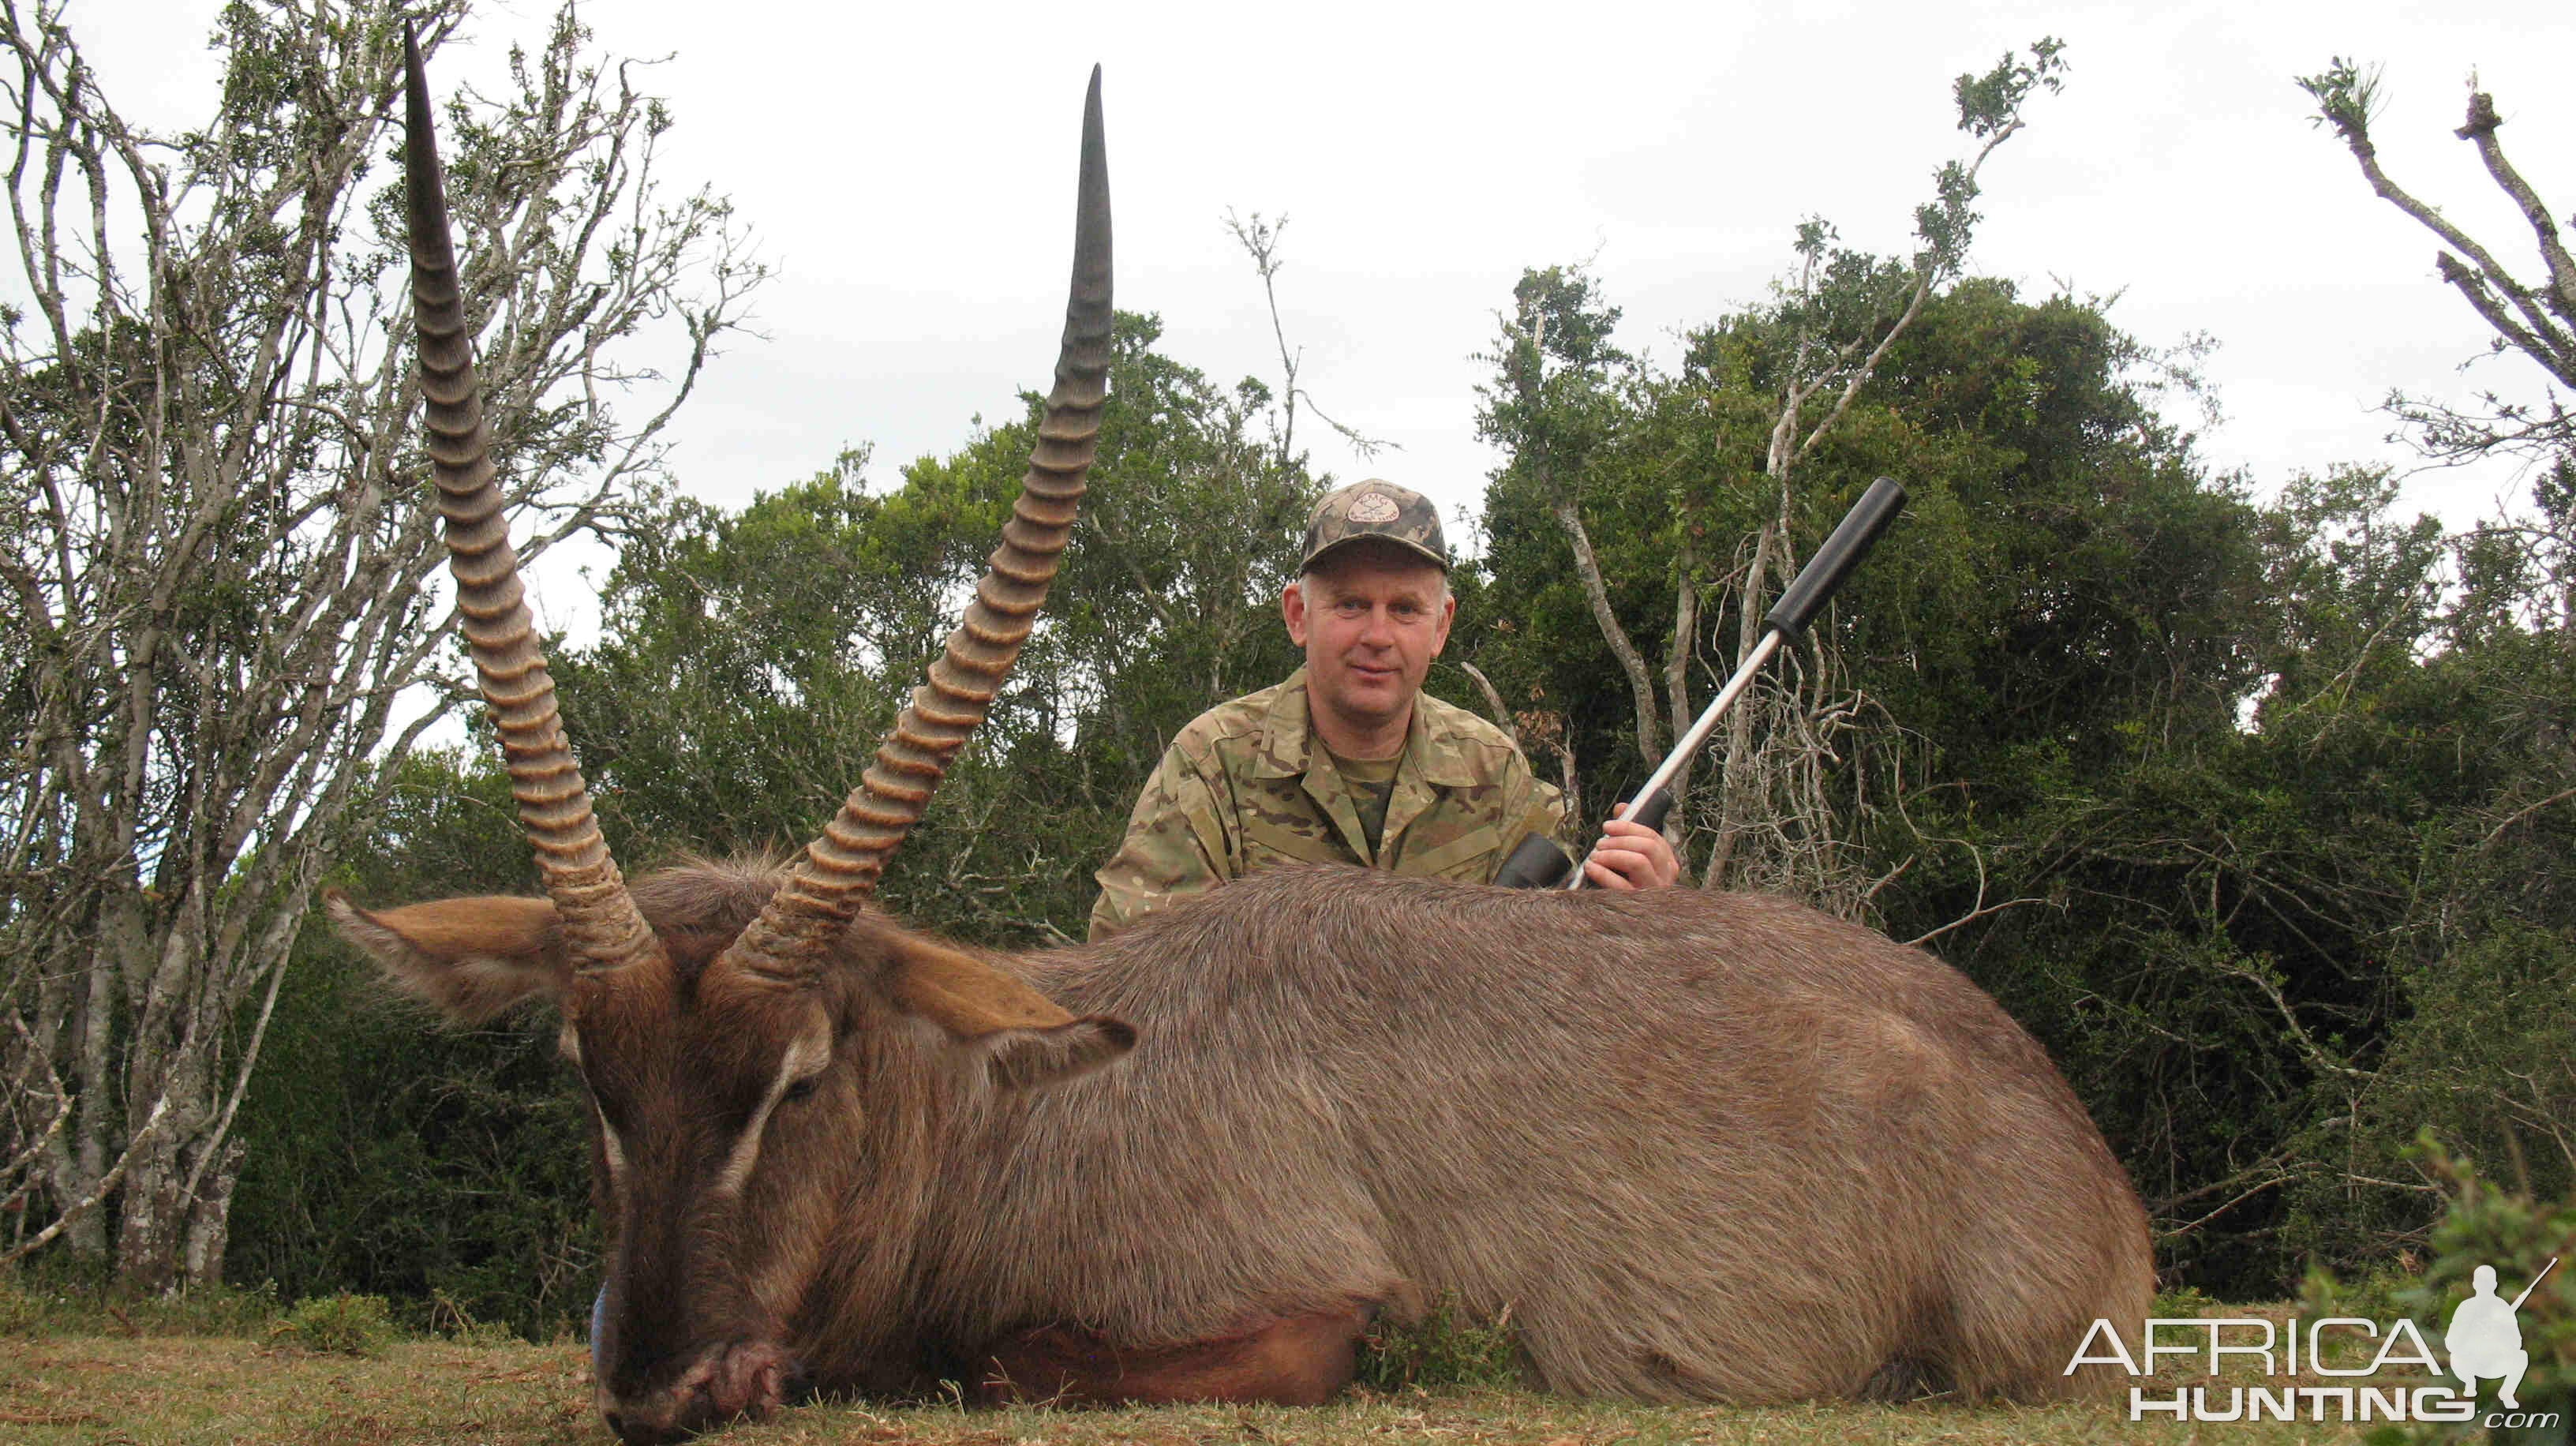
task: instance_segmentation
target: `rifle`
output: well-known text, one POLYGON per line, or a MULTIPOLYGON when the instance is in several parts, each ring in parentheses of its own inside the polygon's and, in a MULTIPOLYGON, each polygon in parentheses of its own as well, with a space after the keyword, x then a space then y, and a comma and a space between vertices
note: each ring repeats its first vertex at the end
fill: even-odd
MULTIPOLYGON (((1629 802, 1623 817, 1659 830, 1671 805, 1669 784, 1780 645, 1800 634, 1850 575, 1904 505, 1908 495, 1896 481, 1883 477, 1874 481, 1764 618, 1764 632, 1730 679, 1629 802)), ((1543 834, 1531 832, 1514 848, 1493 881, 1500 886, 1517 887, 1585 887, 1583 874, 1561 848, 1543 834)))

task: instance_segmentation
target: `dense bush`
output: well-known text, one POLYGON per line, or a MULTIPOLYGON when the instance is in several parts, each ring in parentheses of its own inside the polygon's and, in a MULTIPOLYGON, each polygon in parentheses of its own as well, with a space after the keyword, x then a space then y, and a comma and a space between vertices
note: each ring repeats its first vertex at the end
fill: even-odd
MULTIPOLYGON (((2507 1301, 2525 1296, 2514 1317, 2530 1364, 2517 1392, 2518 1411, 2555 1420, 2537 1430, 2498 1429, 2491 1440, 2563 1446, 2576 1419, 2576 1285, 2566 1278, 2576 1261, 2576 1195, 2535 1196, 2526 1189, 2505 1189, 2486 1179, 2464 1158, 2449 1154, 2428 1129, 2405 1152, 2437 1190, 2441 1210, 2427 1238, 2420 1272, 2374 1272, 2357 1291, 2323 1269, 2313 1272, 2303 1291, 2303 1307, 2310 1316, 2345 1315, 2386 1322, 2401 1316, 2412 1321, 2425 1342, 2441 1343, 2455 1309, 2474 1292, 2474 1275, 2481 1265, 2496 1270, 2496 1294, 2507 1301)), ((2372 1433, 2373 1446, 2458 1440, 2468 1433, 2429 1423, 2372 1433)), ((2481 1381, 2482 1415, 2497 1408, 2495 1380, 2481 1381)))
MULTIPOLYGON (((291 1300, 351 1291, 398 1300, 409 1325, 425 1326, 435 1290, 478 1320, 504 1324, 537 1340, 584 1322, 597 1279, 596 1228, 588 1203, 586 1110, 555 1050, 553 1021, 532 1010, 477 1031, 445 1029, 424 1008, 393 995, 318 922, 309 928, 271 1024, 267 1059, 242 1110, 245 1167, 234 1205, 229 1269, 235 1281, 271 1280, 291 1300)), ((530 891, 531 872, 502 781, 448 754, 416 757, 393 782, 378 846, 345 862, 336 880, 354 899, 375 905, 449 893, 530 891)))

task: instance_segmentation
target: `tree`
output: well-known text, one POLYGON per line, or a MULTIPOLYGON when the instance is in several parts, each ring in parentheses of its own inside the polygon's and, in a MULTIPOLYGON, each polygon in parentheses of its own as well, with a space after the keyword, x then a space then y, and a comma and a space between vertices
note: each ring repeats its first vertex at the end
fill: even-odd
MULTIPOLYGON (((230 1135, 318 875, 364 821, 372 784, 446 707, 438 548, 416 431, 398 188, 380 185, 408 17, 433 51, 457 30, 458 6, 233 4, 213 37, 227 55, 219 104, 202 128, 161 136, 131 127, 98 88, 57 0, 0 0, 17 285, 33 304, 0 319, 0 578, 17 605, 0 618, 0 735, 10 737, 0 827, 8 1017, 0 1191, 30 1208, 0 1261, 64 1236, 80 1256, 104 1256, 112 1211, 117 1274, 142 1289, 218 1275, 241 1147, 230 1135)), ((595 55, 568 6, 535 56, 513 51, 505 95, 452 105, 451 197, 469 240, 466 280, 499 465, 529 557, 575 531, 613 524, 637 486, 661 472, 660 433, 764 271, 742 256, 722 200, 664 189, 654 156, 669 115, 595 55), (651 370, 631 343, 665 315, 682 321, 679 356, 651 370)))
MULTIPOLYGON (((2465 121, 2454 134, 2473 145, 2494 183, 2524 216, 2531 230, 2543 276, 2535 283, 2519 276, 2491 249, 2386 174, 2369 131, 2381 97, 2379 71, 2364 72, 2351 60, 2337 56, 2327 70, 2296 81, 2319 104, 2313 123, 2331 129, 2345 142, 2375 194, 2440 238, 2435 270, 2493 330, 2492 352, 2516 351, 2539 365, 2557 385, 2576 389, 2576 264, 2546 204, 2506 156, 2498 134, 2503 122, 2491 95, 2472 84, 2465 121)), ((2438 402, 2392 393, 2387 408, 2411 429, 2429 455, 2450 463, 2506 452, 2546 457, 2576 454, 2576 420, 2553 390, 2540 409, 2513 403, 2490 391, 2481 394, 2482 412, 2463 412, 2438 402)))
MULTIPOLYGON (((1587 274, 1558 267, 1524 274, 1492 360, 1497 370, 1479 417, 1482 434, 1513 452, 1496 489, 1535 488, 1565 536, 1594 621, 1627 683, 1639 757, 1654 761, 1694 718, 1693 671, 1708 644, 1702 619, 1734 611, 1734 658, 1744 658, 1758 640, 1765 599, 1794 575, 1798 528, 1823 502, 1794 485, 1939 287, 1956 278, 1978 218, 1972 208, 1984 162, 2024 124, 2020 110, 2034 91, 2061 88, 2061 42, 2042 38, 2023 59, 2008 55, 1987 75, 1960 75, 1953 86, 1962 128, 1977 145, 1969 160, 1948 162, 1935 174, 1933 198, 1916 209, 1918 249, 1903 262, 1839 247, 1831 225, 1813 217, 1797 229, 1798 270, 1760 324, 1767 344, 1759 365, 1716 361, 1708 338, 1694 347, 1710 364, 1675 388, 1608 343, 1619 311, 1601 304, 1587 274), (1661 623, 1661 678, 1621 618, 1583 513, 1589 472, 1626 414, 1661 413, 1669 422, 1694 409, 1718 443, 1694 475, 1666 478, 1676 513, 1714 492, 1758 487, 1763 500, 1744 549, 1725 556, 1727 535, 1693 516, 1673 534, 1669 564, 1651 569, 1671 591, 1670 624, 1661 623), (1758 411, 1743 406, 1747 389, 1763 397, 1758 411)), ((1726 783, 1706 824, 1714 839, 1704 882, 1777 884, 1851 911, 1864 895, 1818 780, 1860 700, 1842 695, 1842 666, 1822 629, 1811 644, 1802 678, 1756 690, 1732 714, 1722 757, 1726 783)), ((1689 771, 1672 781, 1677 816, 1689 820, 1689 771)))
POLYGON ((2576 1146, 2565 1129, 2576 1086, 2566 1067, 2567 1000, 2576 988, 2576 807, 2576 483, 2576 422, 2557 387, 2576 388, 2576 262, 2545 202, 2505 154, 2497 103, 2472 78, 2465 119, 2457 131, 2529 226, 2539 273, 2524 271, 2386 173, 2370 132, 2382 96, 2379 73, 2342 58, 2297 82, 2319 106, 2313 121, 2343 140, 2375 194, 2439 238, 2435 271, 2491 329, 2489 355, 2521 354, 2548 378, 2539 407, 2484 391, 2467 410, 2393 390, 2386 404, 2425 455, 2445 464, 2506 455, 2537 463, 2532 509, 2446 538, 2429 518, 2401 528, 2386 517, 2395 489, 2382 473, 2341 473, 2293 489, 2283 504, 2299 525, 2275 550, 2300 564, 2282 591, 2305 655, 2283 666, 2261 721, 2276 765, 2337 763, 2339 788, 2296 795, 2336 805, 2305 810, 2324 844, 2318 878, 2364 883, 2335 901, 2374 949, 2383 1014, 2327 1069, 2342 1130, 2332 1165, 2303 1183, 2293 1221, 2324 1249, 2420 1237, 2439 1182, 2406 1178, 2416 1132, 2429 1128, 2523 1186, 2563 1192, 2576 1177, 2576 1146))

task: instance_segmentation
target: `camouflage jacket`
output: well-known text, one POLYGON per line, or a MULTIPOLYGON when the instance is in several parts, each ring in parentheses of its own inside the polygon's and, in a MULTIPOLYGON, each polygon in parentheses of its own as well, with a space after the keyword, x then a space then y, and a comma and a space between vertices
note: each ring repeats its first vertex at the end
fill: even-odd
POLYGON ((1122 848, 1096 876, 1102 891, 1090 918, 1090 939, 1111 937, 1158 908, 1266 865, 1292 861, 1337 862, 1460 881, 1487 882, 1526 832, 1560 836, 1565 810, 1560 790, 1537 780, 1506 734, 1471 713, 1419 695, 1375 856, 1371 855, 1352 799, 1330 755, 1310 731, 1304 669, 1279 685, 1221 705, 1196 718, 1175 738, 1136 803, 1122 848))

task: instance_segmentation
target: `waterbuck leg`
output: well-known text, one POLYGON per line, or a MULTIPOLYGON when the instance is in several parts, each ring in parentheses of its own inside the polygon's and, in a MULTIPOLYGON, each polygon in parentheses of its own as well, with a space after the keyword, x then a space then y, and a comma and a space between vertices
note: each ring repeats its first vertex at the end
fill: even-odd
POLYGON ((1069 1327, 1047 1327, 1018 1337, 989 1358, 977 1393, 985 1403, 1031 1402, 1134 1404, 1190 1402, 1259 1402, 1311 1406, 1328 1400, 1350 1382, 1354 1373, 1356 1342, 1374 1312, 1369 1304, 1356 1302, 1335 1310, 1268 1319, 1257 1326, 1206 1341, 1142 1349, 1121 1347, 1091 1332, 1069 1327))

